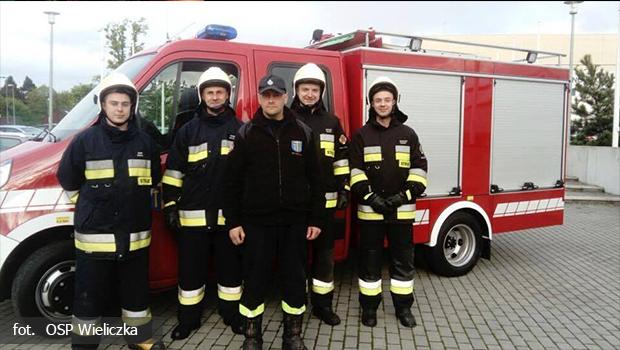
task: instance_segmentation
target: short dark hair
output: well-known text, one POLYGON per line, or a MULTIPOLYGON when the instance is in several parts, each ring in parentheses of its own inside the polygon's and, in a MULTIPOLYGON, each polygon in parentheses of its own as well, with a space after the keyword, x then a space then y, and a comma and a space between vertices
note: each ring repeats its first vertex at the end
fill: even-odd
POLYGON ((105 89, 101 94, 100 99, 102 103, 105 102, 106 97, 111 93, 119 93, 128 95, 132 104, 132 106, 135 106, 137 96, 136 95, 136 91, 130 87, 123 85, 116 85, 105 89))

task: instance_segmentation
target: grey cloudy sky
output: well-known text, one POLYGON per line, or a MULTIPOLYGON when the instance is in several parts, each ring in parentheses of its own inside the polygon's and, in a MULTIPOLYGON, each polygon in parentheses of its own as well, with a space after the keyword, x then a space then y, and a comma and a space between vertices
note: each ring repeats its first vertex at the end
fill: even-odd
MULTIPOLYGON (((49 25, 44 11, 60 12, 54 27, 54 86, 56 90, 65 90, 76 84, 89 82, 93 76, 100 74, 102 66, 102 29, 109 22, 145 17, 150 29, 145 39, 146 47, 157 46, 165 42, 167 36, 189 38, 207 24, 223 24, 235 27, 239 33, 236 41, 263 44, 302 47, 307 44, 314 29, 321 28, 327 33, 345 33, 370 27, 381 31, 422 35, 461 34, 531 33, 552 34, 570 33, 569 7, 561 1, 547 2, 315 2, 273 3, 267 2, 242 3, 203 2, 0 2, 0 76, 12 75, 20 86, 27 74, 37 86, 48 84, 49 64, 49 25)), ((577 6, 576 33, 618 33, 619 2, 603 2, 587 1, 577 6)))

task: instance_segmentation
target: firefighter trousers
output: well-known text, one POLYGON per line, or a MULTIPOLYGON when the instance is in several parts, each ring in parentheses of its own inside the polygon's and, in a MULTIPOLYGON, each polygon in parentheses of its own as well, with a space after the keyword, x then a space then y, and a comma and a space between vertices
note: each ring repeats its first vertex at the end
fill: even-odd
POLYGON ((195 228, 183 227, 178 237, 179 277, 178 299, 179 303, 177 316, 180 324, 199 327, 203 309, 208 268, 211 245, 214 244, 215 262, 217 273, 218 295, 218 306, 219 312, 227 321, 233 318, 238 312, 238 304, 241 297, 241 269, 240 252, 238 248, 234 246, 224 226, 217 226, 216 230, 209 231, 204 228, 195 228))
POLYGON ((412 224, 365 223, 363 221, 360 225, 359 289, 359 300, 363 309, 376 310, 380 304, 382 291, 381 280, 382 255, 385 235, 387 235, 390 257, 389 271, 390 275, 390 290, 394 306, 397 310, 411 307, 413 303, 414 269, 414 253, 412 224))
POLYGON ((248 318, 253 318, 262 314, 265 308, 264 301, 266 291, 271 289, 269 282, 273 267, 273 259, 277 257, 279 272, 279 279, 282 295, 282 308, 285 313, 295 315, 301 315, 305 312, 306 290, 306 278, 307 250, 306 236, 307 226, 303 224, 297 224, 273 226, 249 224, 242 226, 246 235, 242 248, 242 254, 244 285, 244 289, 239 307, 240 314, 248 318))
POLYGON ((78 349, 82 347, 96 347, 102 338, 94 333, 95 329, 103 326, 102 317, 111 311, 105 309, 109 304, 110 295, 120 295, 120 300, 122 321, 130 328, 124 339, 131 344, 140 343, 152 338, 152 318, 148 303, 148 247, 134 252, 131 256, 123 260, 108 260, 91 258, 79 252, 76 255, 75 280, 74 290, 72 347, 78 349), (134 329, 136 334, 132 334, 134 329))
POLYGON ((335 211, 331 210, 326 210, 327 214, 324 221, 325 223, 320 235, 311 243, 312 249, 312 261, 311 302, 314 307, 327 308, 331 309, 334 289, 334 258, 333 260, 335 229, 335 220, 334 215, 335 211))

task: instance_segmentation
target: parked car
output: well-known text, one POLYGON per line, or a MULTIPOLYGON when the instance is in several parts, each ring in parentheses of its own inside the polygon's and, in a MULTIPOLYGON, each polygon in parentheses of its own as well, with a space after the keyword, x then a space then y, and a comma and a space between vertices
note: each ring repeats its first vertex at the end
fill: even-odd
POLYGON ((5 135, 10 135, 24 137, 31 139, 39 135, 43 130, 35 127, 22 125, 0 125, 0 134, 5 135))
POLYGON ((28 140, 28 138, 19 136, 10 135, 2 133, 0 133, 0 152, 18 145, 28 140))

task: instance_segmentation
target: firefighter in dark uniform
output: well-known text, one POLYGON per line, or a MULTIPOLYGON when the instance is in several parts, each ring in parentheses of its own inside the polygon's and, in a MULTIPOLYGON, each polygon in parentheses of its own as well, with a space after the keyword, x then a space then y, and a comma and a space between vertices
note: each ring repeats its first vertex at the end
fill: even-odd
POLYGON ((101 326, 101 317, 104 313, 104 301, 113 288, 119 288, 122 319, 128 326, 136 327, 137 335, 129 334, 125 336, 132 348, 147 349, 165 349, 164 344, 160 341, 153 343, 151 314, 148 304, 148 249, 151 238, 151 191, 160 181, 160 165, 159 150, 151 138, 137 127, 138 92, 132 82, 123 74, 113 73, 101 82, 98 98, 100 108, 99 119, 94 125, 77 135, 63 155, 57 174, 61 186, 70 193, 76 205, 74 218, 76 258, 72 345, 74 349, 96 349, 101 338, 94 334, 86 332, 84 327, 101 326))
POLYGON ((238 307, 242 290, 240 253, 229 238, 223 211, 224 181, 229 153, 233 149, 236 132, 242 124, 229 104, 229 99, 232 85, 227 74, 219 67, 211 67, 202 74, 197 85, 200 102, 193 119, 179 129, 168 156, 163 182, 164 211, 168 227, 178 233, 179 278, 178 299, 178 324, 170 335, 174 339, 186 339, 192 330, 199 328, 204 301, 206 279, 208 270, 206 265, 211 242, 215 244, 216 265, 218 284, 218 309, 225 322, 236 333, 243 334, 238 307))
POLYGON ((235 148, 231 154, 229 174, 228 204, 225 211, 230 228, 230 239, 237 245, 241 245, 243 252, 244 289, 239 308, 240 312, 246 319, 244 349, 262 349, 262 316, 265 307, 264 298, 269 286, 267 282, 273 267, 273 257, 278 256, 284 318, 283 349, 305 349, 301 335, 306 296, 306 240, 313 240, 320 234, 324 208, 324 197, 320 177, 316 176, 318 169, 318 158, 311 129, 296 118, 291 110, 286 107, 287 96, 285 82, 274 74, 261 78, 258 89, 260 106, 251 121, 241 127, 235 141, 235 148))
POLYGON ((316 138, 316 146, 320 162, 320 172, 324 181, 325 191, 325 211, 326 215, 320 236, 312 244, 313 251, 312 258, 312 284, 311 299, 313 307, 312 313, 324 322, 330 325, 336 325, 340 323, 340 319, 332 308, 332 304, 334 285, 334 262, 333 258, 335 221, 334 216, 336 209, 344 209, 348 203, 348 181, 349 177, 348 142, 337 117, 329 113, 324 106, 322 97, 325 90, 325 76, 321 69, 314 63, 309 63, 299 68, 294 77, 295 96, 291 108, 304 123, 311 127, 316 138))
POLYGON ((357 215, 360 225, 359 298, 362 308, 362 324, 373 327, 377 324, 376 311, 381 301, 381 267, 384 236, 387 234, 391 258, 390 263, 390 289, 397 318, 405 327, 415 327, 416 321, 410 310, 413 302, 414 278, 414 259, 412 225, 415 218, 415 201, 426 189, 427 162, 420 145, 418 137, 412 128, 403 124, 408 117, 398 109, 397 100, 399 96, 397 87, 388 77, 378 77, 369 87, 368 100, 371 105, 368 122, 352 137, 350 154, 351 168, 351 189, 359 200, 357 215))

